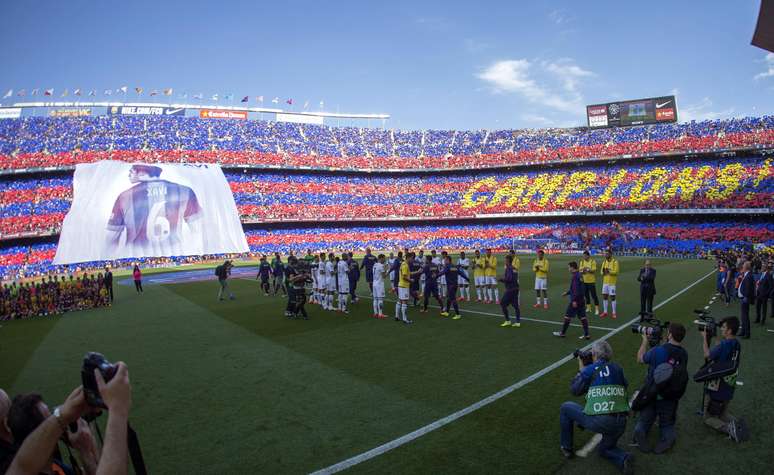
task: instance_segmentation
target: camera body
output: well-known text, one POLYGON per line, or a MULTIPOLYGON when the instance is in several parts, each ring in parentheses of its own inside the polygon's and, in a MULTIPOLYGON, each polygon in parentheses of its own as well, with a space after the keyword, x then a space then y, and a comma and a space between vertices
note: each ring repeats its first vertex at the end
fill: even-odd
POLYGON ((699 331, 704 331, 706 338, 708 342, 717 335, 718 325, 714 318, 709 315, 709 311, 699 309, 695 309, 694 313, 698 315, 697 319, 693 321, 696 324, 699 331))
POLYGON ((84 358, 81 373, 84 395, 87 403, 91 406, 107 409, 99 391, 98 386, 94 372, 95 369, 99 370, 105 382, 108 382, 116 375, 117 367, 108 361, 102 354, 95 352, 88 352, 84 358))
POLYGON ((631 329, 633 334, 639 334, 647 336, 649 347, 655 347, 660 343, 665 330, 669 327, 670 323, 669 321, 663 322, 653 317, 653 313, 645 312, 640 314, 640 321, 631 325, 631 329))
POLYGON ((586 350, 576 349, 573 353, 573 358, 580 358, 580 359, 585 367, 593 363, 592 354, 590 350, 586 350))

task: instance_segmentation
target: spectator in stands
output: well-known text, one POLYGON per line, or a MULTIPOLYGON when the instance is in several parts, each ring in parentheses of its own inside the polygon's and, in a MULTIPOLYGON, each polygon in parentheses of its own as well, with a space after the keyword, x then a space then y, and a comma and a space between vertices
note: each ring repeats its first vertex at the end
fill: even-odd
POLYGON ((16 450, 13 444, 13 438, 10 431, 7 426, 7 418, 11 405, 11 400, 5 391, 0 388, 0 474, 5 474, 12 461, 16 450))

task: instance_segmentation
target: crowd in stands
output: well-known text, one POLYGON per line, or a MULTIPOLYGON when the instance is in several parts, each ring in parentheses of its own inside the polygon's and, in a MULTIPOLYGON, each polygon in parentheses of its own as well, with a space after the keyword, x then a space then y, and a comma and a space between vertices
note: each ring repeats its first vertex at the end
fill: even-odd
MULTIPOLYGON (((330 221, 345 219, 404 218, 453 218, 489 214, 505 214, 519 212, 587 211, 632 209, 727 208, 769 208, 774 200, 774 167, 771 159, 754 157, 745 159, 670 160, 637 164, 584 165, 567 169, 562 167, 533 171, 514 171, 494 173, 473 172, 453 175, 404 174, 397 176, 374 176, 313 173, 291 174, 281 172, 251 171, 225 173, 243 221, 292 220, 330 221)), ((42 234, 56 234, 72 201, 72 178, 27 178, 0 181, 0 238, 31 232, 42 234)))
POLYGON ((748 247, 754 243, 774 247, 774 222, 668 220, 663 222, 641 221, 594 221, 586 223, 561 222, 557 223, 535 221, 505 224, 480 224, 348 227, 324 228, 319 227, 245 231, 251 253, 244 255, 232 255, 184 256, 160 258, 127 259, 111 262, 91 262, 74 265, 54 266, 52 260, 56 250, 56 244, 38 244, 0 249, 0 274, 5 280, 52 274, 74 274, 102 269, 107 264, 114 268, 129 268, 136 262, 147 268, 244 258, 249 259, 274 252, 304 254, 308 248, 318 252, 362 251, 367 247, 380 250, 404 248, 449 249, 510 249, 516 240, 539 239, 550 240, 563 248, 575 249, 612 247, 619 252, 634 252, 659 255, 698 255, 709 251, 748 247))
POLYGON ((248 120, 232 120, 155 116, 105 116, 65 118, 30 117, 0 120, 0 169, 9 169, 66 166, 108 159, 149 162, 200 162, 239 165, 357 169, 424 169, 475 168, 668 153, 712 151, 743 147, 750 148, 769 147, 774 144, 774 116, 590 130, 586 128, 480 131, 410 131, 341 127, 248 120))
POLYGON ((81 276, 70 274, 68 278, 49 275, 38 280, 31 280, 7 283, 0 288, 0 320, 27 318, 35 316, 53 315, 76 310, 105 306, 110 305, 108 283, 101 272, 96 275, 85 273, 81 276))

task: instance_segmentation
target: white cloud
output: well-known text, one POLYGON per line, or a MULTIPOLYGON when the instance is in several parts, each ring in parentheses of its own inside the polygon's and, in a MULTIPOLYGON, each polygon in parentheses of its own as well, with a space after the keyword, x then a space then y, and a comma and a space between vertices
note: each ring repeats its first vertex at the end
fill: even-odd
POLYGON ((557 25, 562 25, 567 23, 571 21, 571 18, 567 14, 565 10, 556 9, 549 12, 548 16, 551 21, 557 25))
POLYGON ((476 75, 480 79, 488 83, 493 93, 516 93, 532 103, 542 105, 555 110, 577 114, 583 114, 583 97, 578 88, 579 83, 586 78, 594 76, 592 72, 575 65, 570 59, 563 59, 553 62, 546 61, 532 62, 526 59, 499 60, 476 75))
POLYGON ((767 66, 767 70, 754 76, 754 80, 758 80, 763 79, 769 77, 774 77, 774 53, 769 52, 765 57, 763 61, 767 66))
POLYGON ((713 102, 709 97, 705 97, 697 103, 680 107, 678 110, 679 119, 683 122, 688 122, 693 120, 698 121, 720 119, 732 117, 735 108, 730 108, 717 111, 713 110, 713 102))

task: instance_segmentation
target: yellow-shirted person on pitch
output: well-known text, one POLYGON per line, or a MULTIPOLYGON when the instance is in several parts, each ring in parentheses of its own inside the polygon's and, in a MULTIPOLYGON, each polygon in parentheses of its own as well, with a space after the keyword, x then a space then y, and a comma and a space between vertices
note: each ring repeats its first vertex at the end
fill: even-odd
POLYGON ((407 318, 408 300, 409 302, 410 294, 411 272, 408 264, 409 260, 414 259, 413 253, 407 253, 406 258, 400 265, 399 269, 398 290, 398 300, 396 304, 395 315, 395 320, 400 321, 402 320, 404 324, 414 323, 407 318))
POLYGON ((604 260, 601 267, 601 271, 603 276, 603 287, 602 291, 603 305, 603 312, 599 315, 603 318, 608 315, 608 302, 610 302, 612 309, 612 317, 613 319, 617 318, 616 305, 616 284, 619 271, 619 263, 612 255, 612 251, 608 249, 604 260))
POLYGON ((547 280, 550 267, 549 262, 545 256, 544 250, 540 249, 538 252, 538 256, 533 262, 533 270, 535 273, 536 304, 532 307, 537 308, 541 307, 541 291, 542 293, 542 308, 549 309, 549 303, 547 293, 547 280))
POLYGON ((486 249, 485 254, 486 254, 485 259, 486 298, 485 303, 494 303, 499 304, 499 291, 496 277, 497 271, 497 258, 492 254, 491 249, 486 249))
POLYGON ((482 295, 486 280, 485 273, 486 261, 484 257, 482 257, 479 250, 475 250, 475 255, 473 260, 474 272, 473 271, 474 279, 474 284, 476 288, 477 302, 482 302, 482 295))
POLYGON ((584 293, 586 305, 586 311, 590 313, 592 298, 595 306, 595 315, 599 315, 599 301, 596 290, 596 281, 597 263, 590 255, 589 251, 587 249, 584 253, 579 265, 584 289, 584 293))

